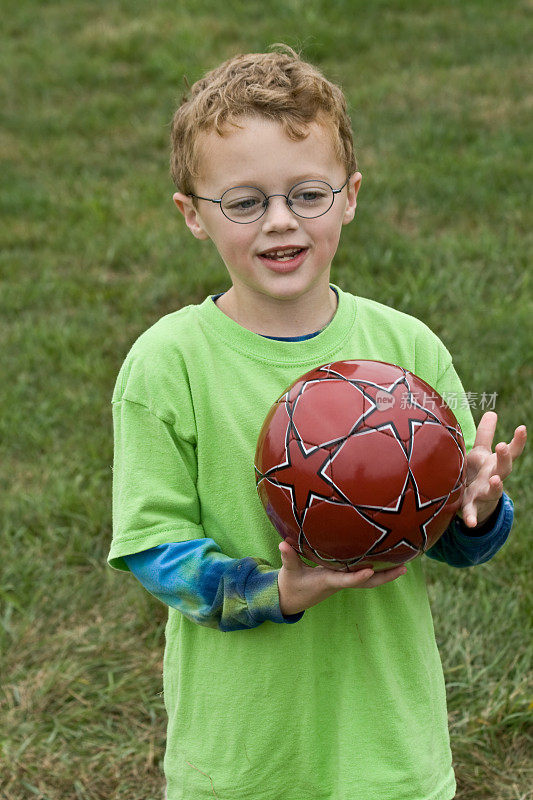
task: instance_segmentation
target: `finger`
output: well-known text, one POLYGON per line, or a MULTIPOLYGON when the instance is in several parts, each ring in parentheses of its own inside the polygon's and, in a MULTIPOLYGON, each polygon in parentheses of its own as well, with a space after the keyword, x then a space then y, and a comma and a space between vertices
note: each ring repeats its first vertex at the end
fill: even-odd
POLYGON ((474 482, 465 489, 462 500, 460 510, 463 523, 469 527, 477 525, 477 516, 476 507, 477 493, 474 482))
POLYGON ((482 505, 487 503, 496 505, 503 492, 503 482, 500 476, 495 474, 490 477, 483 490, 478 490, 475 495, 469 494, 469 499, 464 502, 461 509, 462 519, 465 525, 470 528, 475 527, 478 523, 478 513, 479 509, 482 505))
POLYGON ((405 565, 400 565, 394 568, 375 572, 366 582, 364 588, 374 588, 376 587, 392 581, 407 573, 407 569, 405 565))
POLYGON ((494 474, 489 477, 487 482, 483 488, 479 489, 475 497, 472 501, 475 507, 476 512, 480 504, 481 504, 498 500, 502 493, 503 489, 503 482, 501 476, 494 474))
POLYGON ((366 568, 350 572, 342 572, 334 570, 328 570, 329 584, 338 588, 356 588, 366 584, 367 581, 374 575, 374 571, 370 568, 366 568))
POLYGON ((474 501, 469 501, 464 503, 461 509, 463 523, 468 527, 475 527, 477 523, 477 513, 475 503, 474 501))
POLYGON ((508 446, 512 460, 518 458, 523 452, 527 439, 527 430, 525 424, 516 428, 513 438, 508 446))
POLYGON ((503 492, 503 481, 500 475, 493 475, 489 480, 489 489, 486 499, 491 500, 495 500, 499 498, 503 492))
POLYGON ((500 442, 495 448, 496 458, 497 456, 496 463, 492 472, 492 476, 497 476, 503 480, 505 478, 511 473, 512 469, 513 459, 511 453, 510 446, 504 442, 500 442))
POLYGON ((474 447, 482 447, 491 450, 497 423, 497 413, 489 411, 482 416, 477 429, 474 443, 474 447))
POLYGON ((296 571, 301 570, 304 566, 298 554, 291 545, 284 541, 279 544, 279 548, 281 555, 283 567, 290 571, 296 571))

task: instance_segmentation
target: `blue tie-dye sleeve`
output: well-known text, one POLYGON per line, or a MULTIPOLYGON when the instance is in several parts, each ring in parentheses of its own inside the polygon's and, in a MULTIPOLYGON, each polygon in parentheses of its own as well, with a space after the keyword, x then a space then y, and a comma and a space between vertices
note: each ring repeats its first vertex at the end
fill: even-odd
POLYGON ((431 558, 446 563, 451 566, 459 568, 473 566, 487 562, 498 552, 506 541, 512 528, 514 516, 514 509, 512 501, 509 496, 504 493, 494 514, 494 519, 490 519, 487 524, 471 530, 466 527, 456 516, 443 535, 433 547, 428 550, 426 554, 431 558))
POLYGON ((279 570, 274 569, 265 561, 253 558, 233 559, 223 554, 218 546, 212 539, 205 538, 161 545, 123 558, 127 566, 146 589, 165 604, 179 610, 188 618, 198 624, 226 631, 238 630, 256 627, 266 621, 281 623, 295 623, 302 617, 303 613, 284 617, 280 610, 277 580, 279 570))
MULTIPOLYGON (((212 539, 204 538, 177 543, 166 544, 124 557, 128 568, 148 591, 167 605, 178 609, 188 618, 198 624, 229 631, 253 628, 266 621, 281 623, 293 623, 301 619, 303 613, 284 617, 280 610, 277 583, 278 571, 262 560, 253 558, 233 559, 223 554, 212 539)), ((456 517, 440 540, 426 553, 429 557, 459 568, 484 563, 494 556, 506 541, 512 526, 514 513, 511 499, 504 492, 493 521, 471 533, 456 517)))

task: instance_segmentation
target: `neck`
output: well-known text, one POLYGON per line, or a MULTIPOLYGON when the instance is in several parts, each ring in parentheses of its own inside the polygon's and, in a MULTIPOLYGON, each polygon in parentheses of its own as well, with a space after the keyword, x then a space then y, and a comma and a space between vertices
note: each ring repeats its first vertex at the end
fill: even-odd
POLYGON ((249 298, 234 285, 216 301, 217 307, 241 326, 261 335, 277 337, 295 337, 313 333, 325 327, 334 316, 337 306, 337 295, 328 285, 320 292, 309 292, 299 298, 279 299, 262 295, 256 302, 251 302, 249 298))

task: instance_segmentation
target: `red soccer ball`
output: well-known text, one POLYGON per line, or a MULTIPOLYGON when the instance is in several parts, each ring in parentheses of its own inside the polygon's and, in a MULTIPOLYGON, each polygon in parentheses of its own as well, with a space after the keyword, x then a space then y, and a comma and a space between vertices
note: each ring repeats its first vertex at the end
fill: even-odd
POLYGON ((310 371, 294 382, 270 409, 259 435, 255 459, 256 481, 259 495, 269 518, 281 536, 306 559, 333 569, 351 571, 368 566, 382 570, 411 560, 431 547, 440 537, 459 508, 465 485, 465 447, 460 425, 442 398, 424 381, 401 367, 378 361, 362 360, 330 363, 310 371))

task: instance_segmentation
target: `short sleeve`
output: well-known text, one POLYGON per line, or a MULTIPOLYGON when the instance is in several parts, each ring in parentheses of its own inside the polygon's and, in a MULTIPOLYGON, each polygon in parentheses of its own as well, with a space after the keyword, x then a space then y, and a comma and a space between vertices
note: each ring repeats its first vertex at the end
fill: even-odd
POLYGON ((197 465, 194 443, 178 435, 175 426, 157 416, 143 404, 123 398, 113 402, 114 448, 113 481, 113 538, 108 561, 113 568, 128 570, 122 556, 139 552, 162 544, 202 538, 205 534, 200 523, 200 510, 196 487, 197 465))

